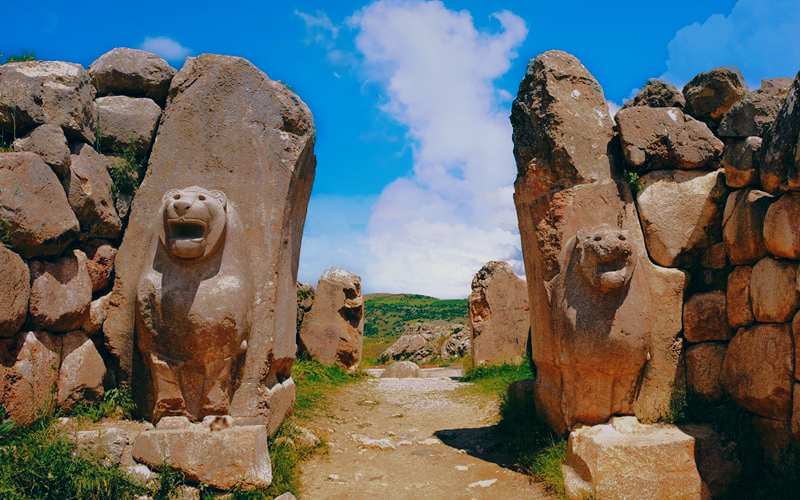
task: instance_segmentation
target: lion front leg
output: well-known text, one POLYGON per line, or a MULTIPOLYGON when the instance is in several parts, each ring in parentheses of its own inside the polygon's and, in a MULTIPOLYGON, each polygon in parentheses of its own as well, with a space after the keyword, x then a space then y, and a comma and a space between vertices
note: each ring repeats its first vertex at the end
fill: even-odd
POLYGON ((206 376, 203 388, 203 396, 200 407, 200 418, 209 415, 223 415, 227 414, 229 410, 231 389, 231 379, 230 360, 223 359, 211 362, 205 365, 206 371, 206 376))
POLYGON ((185 400, 183 396, 180 383, 175 370, 166 360, 162 359, 153 352, 148 357, 153 386, 153 391, 155 396, 154 400, 153 421, 156 422, 165 416, 180 415, 186 415, 187 413, 185 400))

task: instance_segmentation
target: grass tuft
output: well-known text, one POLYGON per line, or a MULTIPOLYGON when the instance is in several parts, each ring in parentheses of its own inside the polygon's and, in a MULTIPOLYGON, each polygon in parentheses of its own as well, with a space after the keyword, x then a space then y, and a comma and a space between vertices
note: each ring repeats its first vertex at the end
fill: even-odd
POLYGON ((525 362, 518 364, 511 364, 505 363, 501 365, 480 365, 476 367, 470 362, 465 362, 465 375, 461 380, 465 382, 470 382, 474 384, 473 388, 479 392, 486 394, 497 395, 503 395, 511 382, 518 380, 533 378, 533 374, 529 363, 525 362))

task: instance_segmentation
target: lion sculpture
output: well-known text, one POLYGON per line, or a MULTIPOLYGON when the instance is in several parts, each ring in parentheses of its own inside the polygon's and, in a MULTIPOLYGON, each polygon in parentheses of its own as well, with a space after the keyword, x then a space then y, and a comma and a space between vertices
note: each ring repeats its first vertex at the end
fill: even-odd
POLYGON ((142 399, 152 414, 153 422, 167 415, 185 415, 192 419, 201 419, 205 416, 227 414, 232 396, 240 379, 250 331, 251 293, 250 272, 243 243, 241 222, 223 192, 194 186, 165 192, 158 216, 158 236, 153 243, 151 265, 145 267, 137 287, 135 322, 136 343, 148 383, 137 390, 144 391, 142 399))

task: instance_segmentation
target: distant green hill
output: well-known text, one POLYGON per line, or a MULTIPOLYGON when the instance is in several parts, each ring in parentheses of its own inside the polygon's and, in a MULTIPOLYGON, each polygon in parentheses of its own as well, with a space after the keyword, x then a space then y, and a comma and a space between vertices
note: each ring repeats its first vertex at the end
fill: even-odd
POLYGON ((422 295, 408 294, 367 294, 365 298, 365 306, 364 313, 365 317, 364 336, 371 337, 396 336, 402 333, 404 325, 410 322, 440 320, 468 324, 468 310, 467 299, 460 299, 444 300, 422 295))

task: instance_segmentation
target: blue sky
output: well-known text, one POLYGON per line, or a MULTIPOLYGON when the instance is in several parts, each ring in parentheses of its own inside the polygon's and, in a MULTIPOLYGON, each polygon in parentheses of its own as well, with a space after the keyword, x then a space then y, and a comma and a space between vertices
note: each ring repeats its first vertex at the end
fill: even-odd
POLYGON ((794 76, 800 69, 800 9, 795 0, 720 0, 655 2, 449 1, 323 1, 162 3, 155 9, 119 2, 37 2, 36 15, 20 1, 4 7, 4 26, 0 40, 0 52, 9 55, 32 49, 38 58, 76 62, 85 66, 115 46, 153 50, 179 69, 186 57, 207 52, 245 57, 270 76, 290 85, 311 108, 317 127, 317 173, 304 234, 299 279, 313 283, 330 266, 344 267, 361 275, 365 292, 413 292, 445 297, 465 297, 473 274, 488 260, 507 260, 522 274, 520 246, 512 198, 515 170, 508 117, 510 106, 529 59, 549 49, 561 49, 576 55, 600 82, 612 112, 650 77, 662 77, 680 87, 698 73, 719 66, 736 65, 754 89, 762 78, 794 76))

